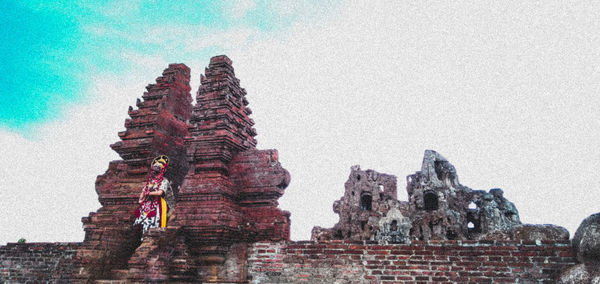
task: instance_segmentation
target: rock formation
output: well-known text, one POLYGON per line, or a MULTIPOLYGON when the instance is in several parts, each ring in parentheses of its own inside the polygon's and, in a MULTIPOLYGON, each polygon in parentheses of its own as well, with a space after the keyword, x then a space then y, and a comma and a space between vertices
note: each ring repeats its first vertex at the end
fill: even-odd
POLYGON ((136 104, 137 108, 129 107, 129 118, 125 122, 125 131, 119 133, 120 141, 110 146, 124 159, 111 162, 107 171, 96 180, 96 188, 102 208, 83 219, 86 236, 76 255, 78 266, 73 277, 78 281, 105 280, 124 280, 137 282, 154 281, 236 281, 245 279, 246 246, 248 242, 289 240, 290 213, 279 209, 277 201, 290 181, 290 174, 279 164, 277 150, 256 150, 254 122, 249 117, 251 111, 247 106, 246 93, 235 76, 231 60, 224 55, 212 58, 201 79, 201 84, 193 107, 189 88, 190 69, 182 64, 171 64, 155 82, 146 87, 147 91, 136 104), (132 214, 137 205, 137 198, 147 176, 149 162, 158 154, 167 154, 172 162, 165 175, 173 182, 176 201, 174 215, 166 229, 151 229, 140 243, 132 228, 132 214))

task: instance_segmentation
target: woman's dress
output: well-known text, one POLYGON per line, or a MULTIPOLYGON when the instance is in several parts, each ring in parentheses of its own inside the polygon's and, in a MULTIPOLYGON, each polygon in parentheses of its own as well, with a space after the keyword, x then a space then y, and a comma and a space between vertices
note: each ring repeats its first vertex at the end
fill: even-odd
POLYGON ((151 180, 148 184, 148 190, 151 192, 159 190, 164 192, 161 196, 148 196, 140 205, 134 214, 136 218, 133 226, 139 230, 141 228, 144 233, 150 228, 166 227, 167 219, 167 214, 169 209, 165 197, 169 195, 170 186, 169 181, 165 178, 163 178, 159 186, 157 180, 151 180))

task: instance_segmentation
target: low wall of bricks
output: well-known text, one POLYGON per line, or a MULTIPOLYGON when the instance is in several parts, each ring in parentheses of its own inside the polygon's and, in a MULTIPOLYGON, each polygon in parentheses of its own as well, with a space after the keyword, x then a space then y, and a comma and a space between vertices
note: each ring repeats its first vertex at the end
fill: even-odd
POLYGON ((576 263, 575 254, 569 242, 554 242, 490 241, 415 241, 409 245, 380 245, 367 242, 330 241, 321 243, 303 242, 275 243, 256 243, 250 246, 248 253, 248 274, 251 278, 250 283, 554 283, 562 271, 576 263))
POLYGON ((72 272, 73 262, 73 258, 80 243, 9 243, 5 246, 0 246, 0 283, 46 283, 69 282, 72 272))
MULTIPOLYGON (((248 251, 247 274, 251 283, 554 283, 562 271, 577 263, 574 252, 569 242, 527 242, 513 241, 491 242, 459 241, 416 241, 409 245, 382 245, 366 242, 333 241, 320 243, 304 242, 261 242, 250 245, 248 251)), ((69 282, 73 267, 73 258, 80 243, 30 243, 22 244, 10 243, 0 248, 0 283, 54 283, 69 282)))

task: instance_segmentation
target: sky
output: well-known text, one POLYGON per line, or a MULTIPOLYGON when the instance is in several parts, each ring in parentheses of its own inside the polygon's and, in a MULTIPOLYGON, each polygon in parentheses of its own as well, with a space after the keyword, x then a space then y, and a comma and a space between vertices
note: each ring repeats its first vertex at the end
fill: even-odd
POLYGON ((280 208, 290 211, 292 240, 307 240, 313 226, 332 227, 338 220, 331 207, 341 196, 352 165, 398 176, 398 198, 406 201, 405 176, 420 170, 424 150, 435 149, 455 166, 461 183, 474 189, 502 188, 507 199, 514 202, 524 223, 561 225, 573 235, 583 218, 600 211, 600 191, 596 177, 600 162, 600 3, 552 1, 343 1, 79 1, 0 1, 0 108, 0 154, 5 162, 0 169, 0 245, 24 238, 29 242, 83 241, 81 218, 100 208, 94 186, 96 176, 104 173, 110 161, 120 159, 109 147, 124 128, 128 108, 170 63, 184 63, 192 69, 192 95, 194 99, 200 76, 212 56, 224 54, 231 58, 253 112, 259 149, 278 149, 281 164, 291 173, 292 181, 279 202, 280 208))

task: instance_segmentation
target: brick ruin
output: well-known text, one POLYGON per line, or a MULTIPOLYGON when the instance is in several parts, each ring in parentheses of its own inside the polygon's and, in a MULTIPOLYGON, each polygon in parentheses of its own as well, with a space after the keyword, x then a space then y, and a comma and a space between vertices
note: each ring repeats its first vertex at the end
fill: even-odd
POLYGON ((406 177, 408 201, 397 201, 396 176, 379 173, 373 170, 362 171, 359 166, 353 166, 345 187, 344 197, 334 203, 333 209, 339 216, 339 222, 332 228, 313 227, 311 241, 337 240, 367 240, 382 243, 409 243, 413 240, 550 240, 564 241, 569 239, 569 232, 564 228, 552 225, 541 225, 521 224, 516 206, 505 198, 501 189, 493 188, 488 191, 474 190, 460 183, 454 166, 440 154, 432 150, 425 150, 421 170, 406 177))
POLYGON ((600 264, 600 216, 593 215, 586 219, 571 242, 567 231, 560 226, 521 224, 516 206, 505 198, 501 189, 474 190, 460 184, 454 166, 436 151, 426 150, 421 170, 406 177, 408 201, 397 200, 397 177, 352 166, 342 198, 334 203, 333 209, 340 219, 333 228, 314 227, 310 241, 290 242, 290 212, 279 210, 277 201, 290 182, 290 174, 279 164, 277 150, 260 150, 256 148, 256 133, 245 91, 235 76, 231 60, 225 56, 215 56, 205 70, 194 103, 190 91, 190 69, 183 64, 170 64, 128 112, 124 131, 119 132, 120 141, 110 145, 123 159, 110 162, 107 171, 96 179, 96 189, 102 207, 82 219, 86 236, 82 243, 53 243, 9 244, 0 248, 0 282, 116 283, 145 282, 214 283, 488 283, 589 283, 600 280, 600 273, 593 268, 600 264), (166 176, 174 185, 175 209, 166 229, 150 229, 141 241, 132 228, 134 210, 152 158, 164 153, 172 159, 166 176))
POLYGON ((226 279, 238 281, 246 278, 244 271, 247 244, 258 241, 289 241, 290 213, 279 209, 277 201, 290 181, 290 174, 279 164, 277 150, 256 150, 254 122, 249 116, 252 112, 245 97, 246 93, 235 76, 231 60, 225 56, 213 57, 201 78, 201 85, 197 93, 195 106, 190 95, 190 69, 182 64, 171 64, 155 82, 146 87, 147 91, 136 104, 137 108, 129 107, 129 117, 125 123, 126 130, 119 133, 121 140, 110 146, 124 159, 111 162, 106 173, 97 178, 96 187, 102 208, 83 219, 85 238, 75 257, 77 262, 73 278, 82 282, 92 279, 139 281, 190 281, 226 279), (160 154, 167 154, 173 162, 165 175, 173 182, 176 201, 174 213, 166 229, 152 229, 141 243, 132 230, 132 213, 137 206, 137 197, 148 173, 148 166, 152 158, 160 154))

